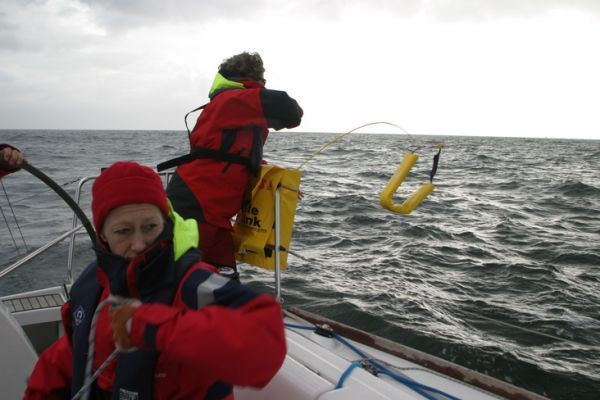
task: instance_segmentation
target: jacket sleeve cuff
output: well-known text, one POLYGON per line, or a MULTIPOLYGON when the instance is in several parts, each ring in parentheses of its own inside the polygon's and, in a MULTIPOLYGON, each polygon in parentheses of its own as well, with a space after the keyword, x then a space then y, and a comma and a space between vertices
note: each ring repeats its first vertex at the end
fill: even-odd
POLYGON ((130 338, 133 347, 141 348, 145 350, 155 351, 159 351, 156 340, 157 333, 160 326, 166 322, 176 318, 180 311, 174 308, 159 304, 144 304, 137 308, 131 319, 131 327, 130 338))

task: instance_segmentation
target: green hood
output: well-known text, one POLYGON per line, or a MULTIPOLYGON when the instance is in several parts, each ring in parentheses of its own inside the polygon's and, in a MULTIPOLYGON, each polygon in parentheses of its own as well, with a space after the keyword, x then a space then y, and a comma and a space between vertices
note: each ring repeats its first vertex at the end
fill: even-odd
POLYGON ((217 73, 215 77, 212 85, 209 92, 209 98, 218 90, 225 89, 233 89, 235 88, 240 89, 244 88, 244 84, 230 80, 226 78, 219 73, 217 73))
POLYGON ((183 219, 173 208, 169 200, 169 216, 173 223, 173 243, 174 257, 176 261, 191 248, 197 248, 199 244, 199 235, 197 222, 193 219, 183 219))

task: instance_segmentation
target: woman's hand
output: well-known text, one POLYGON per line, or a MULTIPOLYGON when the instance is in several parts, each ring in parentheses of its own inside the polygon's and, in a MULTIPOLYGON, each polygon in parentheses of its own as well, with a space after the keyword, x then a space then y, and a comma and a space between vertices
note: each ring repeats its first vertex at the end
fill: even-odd
POLYGON ((6 147, 0 150, 0 167, 4 167, 7 169, 16 169, 20 168, 22 164, 25 159, 23 155, 19 150, 10 147, 6 147))
POLYGON ((139 305, 138 303, 127 302, 117 306, 111 307, 109 314, 110 314, 110 323, 113 333, 113 339, 117 348, 123 351, 131 350, 132 348, 130 336, 131 328, 131 319, 135 311, 139 305))

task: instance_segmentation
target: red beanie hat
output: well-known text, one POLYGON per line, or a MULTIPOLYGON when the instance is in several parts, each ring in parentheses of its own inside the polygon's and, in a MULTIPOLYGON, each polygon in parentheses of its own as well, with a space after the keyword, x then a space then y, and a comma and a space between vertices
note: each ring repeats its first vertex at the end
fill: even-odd
POLYGON ((168 216, 169 210, 166 193, 160 176, 151 169, 134 162, 123 161, 115 163, 103 171, 95 181, 92 188, 92 210, 94 226, 99 235, 105 219, 113 209, 123 205, 148 203, 156 206, 160 209, 164 216, 168 216))

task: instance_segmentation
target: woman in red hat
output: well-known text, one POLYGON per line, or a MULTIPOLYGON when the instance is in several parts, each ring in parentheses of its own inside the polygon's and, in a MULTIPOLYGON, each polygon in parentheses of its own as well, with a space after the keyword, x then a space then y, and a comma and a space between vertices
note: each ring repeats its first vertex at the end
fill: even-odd
POLYGON ((71 288, 70 299, 62 308, 65 335, 41 354, 29 380, 24 399, 68 399, 80 392, 94 399, 124 398, 133 399, 233 399, 233 385, 261 387, 267 384, 283 363, 286 351, 281 309, 272 296, 257 293, 234 280, 221 276, 216 268, 200 261, 196 220, 184 220, 170 208, 160 177, 151 169, 132 162, 117 162, 103 172, 95 181, 92 190, 92 213, 97 234, 96 261, 85 268, 71 288), (120 350, 106 368, 101 366, 116 350, 120 350), (110 309, 100 307, 108 301, 117 304, 110 309), (99 377, 88 385, 90 375, 99 372, 99 377))

